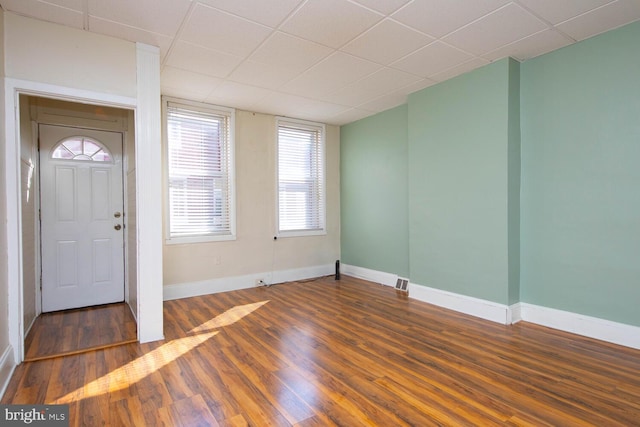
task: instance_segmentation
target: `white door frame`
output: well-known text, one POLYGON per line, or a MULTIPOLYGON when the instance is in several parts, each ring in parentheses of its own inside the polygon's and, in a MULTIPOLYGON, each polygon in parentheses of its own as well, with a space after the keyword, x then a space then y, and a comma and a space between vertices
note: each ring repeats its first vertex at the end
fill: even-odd
POLYGON ((14 360, 5 360, 11 365, 21 363, 24 358, 23 313, 23 293, 21 216, 20 153, 20 129, 19 96, 24 95, 57 99, 133 110, 135 115, 136 187, 137 258, 138 336, 139 342, 149 342, 163 339, 162 286, 162 270, 156 267, 162 263, 162 193, 160 148, 158 143, 161 139, 159 55, 159 48, 137 43, 136 48, 137 70, 137 97, 128 97, 6 77, 4 81, 5 109, 5 194, 7 221, 6 235, 8 259, 7 266, 9 348, 7 353, 14 360))

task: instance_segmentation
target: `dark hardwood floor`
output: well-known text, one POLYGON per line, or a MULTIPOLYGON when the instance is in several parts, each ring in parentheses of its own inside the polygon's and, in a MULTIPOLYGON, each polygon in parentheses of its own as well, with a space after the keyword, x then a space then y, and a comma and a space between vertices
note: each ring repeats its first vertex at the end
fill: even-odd
POLYGON ((470 317, 407 298, 388 287, 345 277, 339 282, 327 278, 165 302, 165 341, 155 343, 126 345, 83 354, 21 364, 16 370, 1 403, 62 403, 70 405, 71 425, 294 426, 423 426, 440 425, 463 426, 519 425, 526 426, 627 426, 640 425, 640 351, 601 342, 525 323, 506 326, 470 317))
POLYGON ((25 339, 25 360, 30 361, 80 353, 87 351, 129 343, 137 341, 137 331, 136 322, 129 307, 124 303, 112 304, 69 310, 41 314, 35 321, 25 339))

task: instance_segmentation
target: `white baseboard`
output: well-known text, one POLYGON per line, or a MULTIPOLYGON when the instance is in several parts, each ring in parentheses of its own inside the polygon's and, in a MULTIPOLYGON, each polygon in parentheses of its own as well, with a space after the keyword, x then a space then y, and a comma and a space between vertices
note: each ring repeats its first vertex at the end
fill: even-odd
POLYGON ((394 274, 373 270, 366 268, 345 264, 341 264, 340 269, 342 274, 343 274, 385 285, 394 287, 399 276, 394 274))
POLYGON ((30 322, 28 326, 24 332, 23 336, 26 338, 28 335, 38 316, 38 313, 30 322))
POLYGON ((0 398, 3 397, 12 375, 14 370, 16 366, 13 355, 13 348, 9 344, 0 357, 0 398))
POLYGON ((503 324, 512 324, 512 314, 509 306, 477 298, 454 293, 417 284, 411 283, 409 289, 409 297, 445 308, 460 312, 484 319, 503 324))
MULTIPOLYGON (((489 301, 424 286, 417 284, 409 283, 409 297, 466 314, 507 325, 524 321, 628 347, 640 349, 640 327, 620 323, 570 312, 519 302, 509 306, 489 301)), ((393 274, 378 271, 360 267, 343 264, 342 269, 344 274, 387 285, 394 286, 398 276, 393 274)))
POLYGON ((640 349, 640 327, 624 324, 590 316, 524 303, 520 303, 522 314, 522 320, 548 327, 600 340, 633 348, 640 349))
POLYGON ((188 283, 167 285, 162 288, 164 292, 163 297, 164 301, 203 295, 237 290, 255 287, 256 280, 263 280, 269 285, 291 281, 302 280, 330 275, 335 272, 333 263, 325 265, 315 266, 270 272, 256 273, 247 275, 213 279, 188 283))

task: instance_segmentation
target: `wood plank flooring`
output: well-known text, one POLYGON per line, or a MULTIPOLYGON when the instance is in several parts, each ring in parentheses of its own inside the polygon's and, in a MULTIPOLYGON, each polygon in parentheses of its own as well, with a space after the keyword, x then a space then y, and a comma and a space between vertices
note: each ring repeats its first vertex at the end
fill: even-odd
POLYGON ((345 277, 339 282, 327 278, 165 302, 165 341, 122 346, 79 355, 22 364, 16 370, 1 403, 69 403, 71 425, 264 426, 426 426, 439 425, 462 426, 573 426, 640 426, 640 351, 605 343, 525 323, 505 326, 456 313, 407 298, 388 287, 345 277))
POLYGON ((112 304, 41 314, 34 322, 25 340, 25 360, 31 361, 85 352, 89 350, 109 347, 137 341, 137 329, 136 322, 129 307, 124 303, 112 304))

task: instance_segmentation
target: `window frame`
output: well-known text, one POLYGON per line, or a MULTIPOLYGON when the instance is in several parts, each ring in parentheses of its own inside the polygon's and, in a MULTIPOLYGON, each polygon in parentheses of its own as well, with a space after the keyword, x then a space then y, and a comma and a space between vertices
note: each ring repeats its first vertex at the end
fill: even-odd
POLYGON ((327 211, 326 194, 327 190, 326 183, 326 124, 304 120, 278 116, 276 117, 275 136, 276 145, 275 154, 275 236, 279 238, 295 237, 318 236, 327 235, 327 226, 326 221, 327 211), (280 126, 283 125, 294 128, 318 131, 320 135, 318 139, 321 154, 319 159, 321 163, 320 171, 322 175, 320 179, 320 184, 322 189, 319 201, 321 211, 319 217, 319 221, 321 221, 321 228, 317 229, 289 230, 280 230, 280 167, 279 163, 280 143, 280 126))
POLYGON ((235 109, 216 105, 170 97, 162 96, 162 119, 163 135, 162 139, 163 149, 163 168, 164 198, 164 212, 165 244, 181 244, 226 241, 232 241, 237 239, 236 226, 236 180, 235 171, 236 167, 235 160, 235 109), (228 131, 229 139, 228 143, 229 167, 228 173, 229 189, 229 233, 211 233, 188 236, 171 236, 171 229, 170 182, 169 167, 168 109, 170 105, 174 105, 186 110, 228 116, 228 131))

